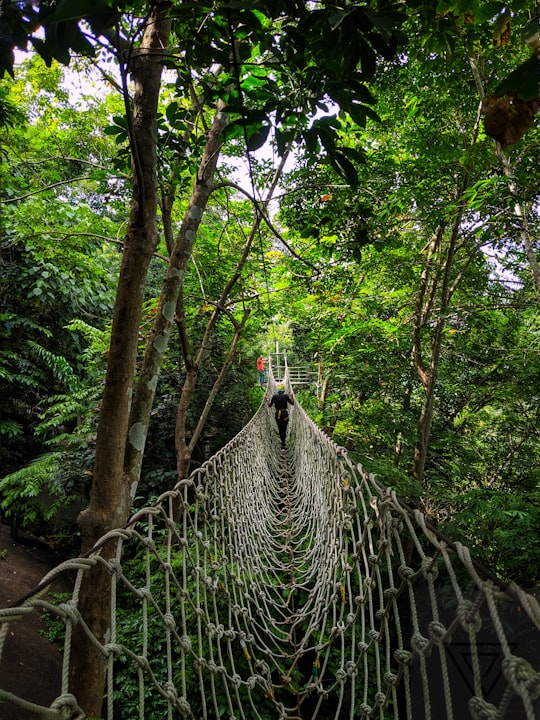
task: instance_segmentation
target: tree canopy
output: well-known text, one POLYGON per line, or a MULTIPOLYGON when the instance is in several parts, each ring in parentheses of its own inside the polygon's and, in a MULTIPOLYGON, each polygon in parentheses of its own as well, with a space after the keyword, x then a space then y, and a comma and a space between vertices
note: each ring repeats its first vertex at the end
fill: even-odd
MULTIPOLYGON (((524 581, 535 581, 538 566, 539 270, 538 20, 528 2, 298 2, 124 2, 68 0, 61 2, 3 3, 0 16, 0 117, 2 214, 0 316, 1 440, 0 502, 5 515, 51 529, 68 508, 71 523, 78 512, 83 547, 90 547, 106 530, 125 522, 134 504, 160 493, 235 435, 261 400, 254 359, 279 347, 314 380, 300 391, 302 404, 333 438, 453 537, 466 540, 496 572, 524 581)), ((88 683, 88 697, 99 694, 99 678, 88 683)))

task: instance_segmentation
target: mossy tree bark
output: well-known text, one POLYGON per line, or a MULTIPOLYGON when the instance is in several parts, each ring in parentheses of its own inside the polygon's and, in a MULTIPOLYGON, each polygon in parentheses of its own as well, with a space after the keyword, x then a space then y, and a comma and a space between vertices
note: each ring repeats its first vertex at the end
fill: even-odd
MULTIPOLYGON (((133 193, 116 298, 106 376, 96 440, 96 452, 90 505, 79 517, 83 550, 88 550, 105 533, 124 524, 128 518, 131 506, 130 490, 124 479, 123 467, 135 366, 144 288, 149 265, 157 244, 156 218, 157 206, 157 132, 156 121, 164 56, 168 46, 171 27, 168 2, 154 2, 150 7, 139 46, 133 49, 125 70, 131 74, 134 90, 131 110, 128 116, 133 173, 133 193)), ((81 706, 89 717, 100 717, 105 677, 105 657, 77 625, 71 667, 71 688, 81 706)), ((98 564, 85 574, 81 589, 79 609, 89 630, 100 643, 105 643, 110 625, 110 573, 104 565, 98 564)), ((111 553, 106 545, 101 551, 106 559, 111 553)))

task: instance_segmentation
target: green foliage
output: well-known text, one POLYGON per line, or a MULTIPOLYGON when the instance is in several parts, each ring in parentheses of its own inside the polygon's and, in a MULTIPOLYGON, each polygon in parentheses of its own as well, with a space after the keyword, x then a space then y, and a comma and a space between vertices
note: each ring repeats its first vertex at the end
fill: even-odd
MULTIPOLYGON (((424 392, 411 361, 416 300, 429 240, 438 226, 446 229, 431 261, 426 305, 420 333, 427 360, 438 321, 444 324, 426 486, 442 517, 454 507, 455 495, 483 489, 529 497, 537 483, 538 332, 529 267, 514 206, 520 200, 532 239, 537 231, 537 131, 533 129, 508 155, 514 191, 478 121, 479 98, 470 67, 473 59, 488 92, 516 80, 529 93, 529 50, 516 39, 529 18, 524 0, 504 7, 512 19, 507 47, 492 40, 501 23, 502 3, 484 2, 328 4, 310 7, 286 0, 279 3, 173 3, 173 37, 181 52, 166 61, 169 72, 159 103, 157 141, 161 198, 181 196, 193 182, 205 140, 206 117, 218 97, 227 102, 230 119, 223 151, 236 157, 249 148, 257 191, 274 170, 265 153, 270 145, 280 154, 293 143, 299 160, 285 187, 276 225, 302 262, 262 232, 229 297, 201 364, 196 396, 188 414, 188 430, 193 429, 231 341, 233 320, 250 304, 254 321, 240 345, 239 357, 218 397, 193 462, 201 462, 239 430, 261 401, 254 370, 255 348, 271 352, 276 339, 291 358, 320 366, 326 397, 303 399, 312 416, 341 444, 356 450, 365 466, 413 502, 420 491, 409 478, 424 392), (453 296, 441 319, 438 289, 447 266, 453 296), (455 257, 444 265, 454 218, 460 217, 455 257)), ((129 195, 129 127, 121 100, 92 90, 73 103, 62 82, 62 64, 74 53, 94 53, 83 32, 108 32, 116 22, 128 38, 143 6, 76 0, 24 8, 12 3, 1 14, 0 68, 12 72, 12 49, 33 42, 38 54, 18 68, 16 78, 0 90, 2 221, 2 287, 0 295, 1 462, 10 476, 48 447, 73 460, 75 447, 84 461, 69 474, 49 466, 49 479, 58 477, 58 487, 71 487, 91 468, 91 438, 98 410, 119 254, 115 246, 123 231, 129 195)), ((252 207, 223 189, 215 190, 182 285, 187 327, 194 350, 201 343, 208 318, 233 272, 253 218, 252 207)), ((145 497, 157 495, 175 481, 174 430, 178 389, 184 376, 180 344, 174 339, 164 360, 144 461, 145 497)), ((150 267, 140 339, 142 357, 164 270, 163 259, 155 259, 150 267)), ((20 486, 8 484, 12 508, 29 501, 20 486)), ((188 201, 184 196, 172 208, 172 233, 178 226, 188 201)))
MULTIPOLYGON (((324 165, 298 163, 281 204, 281 218, 288 231, 287 238, 302 255, 317 265, 320 274, 299 273, 297 264, 275 274, 288 295, 282 304, 295 330, 295 350, 320 363, 327 386, 319 404, 312 402, 309 413, 340 443, 356 453, 362 464, 416 506, 424 494, 435 521, 452 515, 462 494, 484 487, 485 499, 515 493, 518 510, 537 486, 538 365, 531 276, 519 237, 519 221, 514 213, 516 199, 522 200, 528 228, 538 230, 537 191, 530 190, 531 156, 536 156, 534 130, 510 159, 516 189, 514 196, 485 136, 474 132, 478 102, 468 59, 475 58, 482 74, 489 66, 493 85, 507 74, 515 60, 528 54, 514 38, 527 13, 514 17, 511 52, 492 48, 491 29, 499 9, 482 2, 469 5, 446 3, 435 19, 428 7, 410 7, 408 56, 383 64, 377 83, 377 111, 383 123, 369 123, 364 131, 354 128, 355 144, 368 148, 365 165, 357 164, 360 192, 344 186, 324 165), (424 392, 411 360, 415 298, 426 261, 426 246, 436 227, 448 227, 458 212, 462 212, 457 253, 446 270, 446 245, 440 245, 431 261, 421 338, 428 359, 439 305, 437 289, 445 270, 451 274, 451 305, 444 318, 443 350, 436 370, 438 378, 425 486, 421 489, 410 477, 424 392), (433 30, 429 35, 424 32, 429 15, 433 30), (467 11, 476 17, 464 20, 467 11)), ((494 535, 487 562, 503 573, 505 533, 494 535)), ((533 541, 530 556, 515 562, 509 574, 522 572, 539 551, 533 541)), ((463 506, 459 532, 469 542, 467 527, 468 505, 463 506)), ((522 519, 524 532, 531 532, 535 521, 522 519)))
POLYGON ((261 404, 264 398, 265 394, 265 390, 257 385, 248 388, 247 394, 249 398, 249 402, 251 410, 253 414, 257 411, 261 404))
MULTIPOLYGON (((39 631, 41 635, 47 638, 51 643, 56 644, 60 652, 63 650, 63 644, 65 640, 65 632, 66 628, 64 619, 52 609, 43 611, 42 616, 47 628, 39 631)), ((54 608, 58 607, 62 604, 68 602, 72 599, 72 595, 67 592, 59 592, 57 593, 51 593, 51 602, 54 603, 54 608)))
MULTIPOLYGON (((309 152, 316 156, 322 150, 328 163, 354 187, 358 183, 354 162, 360 157, 353 149, 339 144, 336 130, 347 117, 364 126, 367 118, 379 119, 373 108, 375 100, 367 85, 374 77, 379 56, 390 58, 395 54, 398 43, 398 30, 405 16, 396 5, 373 3, 367 8, 353 6, 345 10, 338 4, 330 2, 319 8, 307 8, 292 1, 278 4, 256 3, 253 7, 226 3, 174 4, 173 34, 181 39, 181 47, 189 59, 189 65, 173 56, 167 57, 167 65, 178 73, 177 89, 189 94, 192 70, 198 74, 201 94, 212 104, 218 96, 227 99, 231 120, 228 137, 245 136, 249 150, 256 150, 264 144, 274 126, 275 141, 280 153, 300 136, 309 152), (329 102, 339 104, 343 119, 317 119, 312 125, 307 121, 322 109, 327 113, 329 102), (218 76, 207 69, 219 65, 222 69, 218 76), (231 44, 234 50, 231 64, 231 44)), ((13 5, 0 18, 5 39, 0 57, 0 73, 13 73, 13 47, 26 48, 29 41, 49 68, 56 61, 66 65, 73 54, 94 55, 96 48, 86 37, 87 25, 100 36, 111 37, 115 23, 124 23, 126 35, 131 31, 130 22, 120 14, 129 7, 135 18, 142 8, 121 2, 113 12, 107 4, 91 8, 82 0, 65 13, 63 4, 44 3, 26 15, 13 5)), ((179 103, 171 104, 159 120, 161 144, 177 152, 189 129, 179 103)), ((128 139, 128 127, 124 117, 116 115, 106 131, 122 146, 128 139)))
POLYGON ((36 436, 44 438, 44 446, 52 446, 51 451, 34 459, 27 465, 0 478, 0 506, 5 517, 10 519, 13 528, 23 527, 45 536, 64 535, 71 546, 75 534, 75 517, 87 502, 93 457, 93 445, 90 438, 93 422, 92 410, 96 395, 96 389, 85 388, 73 395, 50 397, 48 409, 36 431, 36 436), (75 431, 69 431, 74 425, 75 431))
MULTIPOLYGON (((519 241, 526 223, 533 239, 538 228, 536 131, 532 130, 502 169, 478 123, 479 103, 469 65, 476 61, 483 83, 532 97, 530 69, 538 69, 514 44, 509 54, 492 47, 492 30, 503 5, 485 1, 305 4, 285 2, 173 3, 173 32, 180 51, 165 62, 175 79, 164 93, 157 120, 161 205, 191 185, 204 143, 204 114, 218 97, 227 101, 231 121, 225 140, 232 155, 274 146, 281 155, 292 143, 305 155, 287 187, 278 223, 301 263, 274 241, 259 236, 260 248, 244 267, 237 285, 221 302, 224 310, 200 361, 197 390, 187 418, 188 432, 194 428, 232 339, 232 322, 252 303, 260 335, 252 331, 218 397, 193 461, 199 464, 239 430, 260 402, 262 391, 255 386, 254 350, 277 338, 291 356, 320 366, 325 394, 305 402, 313 416, 338 443, 354 450, 365 467, 415 506, 422 499, 450 535, 470 545, 476 555, 502 576, 527 582, 538 579, 538 326, 527 259, 519 241), (415 319, 421 315, 418 332, 428 368, 437 378, 425 487, 420 488, 410 474, 425 391, 411 362, 415 319), (428 260, 426 249, 437 228, 443 228, 440 242, 428 260), (431 353, 439 326, 442 330, 441 358, 431 353), (427 278, 423 306, 417 308, 421 278, 427 278), (449 279, 449 302, 440 294, 441 278, 449 279), (458 239, 451 257, 448 243, 455 227, 458 239), (524 224, 513 210, 518 199, 524 211, 524 224), (219 64, 219 75, 206 71, 219 64)), ((25 19, 13 3, 0 15, 0 72, 12 70, 12 47, 32 43, 51 71, 30 62, 25 82, 17 81, 0 101, 4 162, 1 172, 3 199, 0 376, 7 389, 0 401, 2 465, 12 471, 0 481, 3 511, 45 530, 76 497, 85 501, 114 287, 120 256, 107 239, 118 240, 126 217, 127 176, 131 171, 129 125, 118 102, 106 101, 76 113, 59 84, 61 74, 53 59, 66 64, 73 52, 94 54, 95 46, 84 37, 82 17, 97 34, 119 23, 121 37, 138 25, 141 4, 75 1, 28 5, 25 19), (43 446, 55 449, 43 458, 43 446)), ((227 280, 232 277, 252 216, 245 203, 216 190, 182 285, 190 348, 181 348, 191 360, 227 280)), ((185 374, 179 342, 172 341, 160 380, 144 459, 141 503, 169 488, 176 480, 174 431, 179 389, 185 374)), ((140 696, 128 656, 114 659, 120 671, 114 693, 121 717, 134 717, 140 696)), ((163 272, 163 262, 155 260, 149 273, 140 342, 142 356, 163 272)), ((151 609, 148 630, 156 674, 166 682, 165 647, 158 614, 151 609)), ((139 634, 139 603, 131 597, 119 619, 119 641, 139 634)), ((187 609, 187 631, 196 647, 198 617, 181 597, 171 599, 176 617, 187 609)), ((197 664, 189 655, 185 690, 198 717, 197 664)), ((166 702, 147 685, 145 714, 158 717, 166 714, 166 702)), ((157 597, 167 590, 156 561, 150 572, 157 597)), ((525 1, 508 5, 515 24, 524 23, 525 1)), ((174 206, 170 224, 179 225, 187 199, 174 206)), ((305 668, 295 670, 291 692, 305 681, 305 668)), ((337 643, 327 664, 330 671, 339 666, 337 643)), ((178 672, 186 658, 178 649, 173 659, 178 672)), ((217 715, 226 714, 226 698, 218 697, 217 715)), ((235 647, 234 663, 243 668, 243 653, 235 647)), ((261 717, 267 714, 264 697, 258 697, 261 717)))
POLYGON ((75 391, 77 384, 77 379, 72 368, 64 358, 49 351, 34 341, 29 341, 28 345, 32 353, 35 354, 39 361, 48 367, 51 371, 54 379, 66 386, 69 391, 75 391))
MULTIPOLYGON (((14 48, 26 50, 29 41, 49 67, 54 59, 68 65, 72 53, 77 54, 94 55, 95 47, 89 40, 83 27, 78 24, 83 17, 95 31, 102 33, 108 29, 112 31, 118 18, 117 10, 112 8, 109 0, 94 0, 90 3, 86 0, 56 2, 44 1, 36 5, 24 6, 24 10, 15 3, 9 3, 2 13, 0 26, 2 41, 0 48, 0 79, 7 72, 12 75, 14 71, 14 48), (42 31, 41 37, 36 33, 38 29, 42 31)), ((119 9, 126 7, 126 2, 115 3, 119 9)))
POLYGON ((23 429, 21 423, 9 419, 7 420, 0 420, 0 435, 8 440, 16 438, 21 436, 23 429))
POLYGON ((523 495, 517 494, 514 490, 497 488, 495 492, 491 488, 479 487, 466 490, 455 499, 452 515, 442 527, 444 532, 453 539, 465 541, 475 557, 505 580, 512 580, 527 587, 537 583, 540 578, 538 570, 538 559, 540 552, 540 500, 537 491, 523 495))
MULTIPOLYGON (((47 535, 74 536, 76 515, 87 502, 94 453, 93 446, 96 412, 102 390, 98 381, 103 373, 102 359, 103 333, 81 321, 74 321, 69 330, 83 333, 92 341, 82 354, 91 381, 83 382, 65 361, 37 345, 33 346, 39 356, 45 359, 60 384, 67 392, 53 394, 51 390, 37 409, 32 436, 43 447, 52 447, 52 451, 0 479, 1 508, 15 527, 20 526, 47 535)), ((23 435, 20 427, 14 426, 14 440, 20 443, 23 435)))
MULTIPOLYGON (((97 333, 108 322, 114 294, 113 281, 118 263, 117 251, 103 242, 106 236, 116 237, 116 227, 111 218, 115 210, 115 202, 103 203, 97 195, 106 184, 100 170, 88 184, 80 178, 91 168, 99 166, 104 147, 94 129, 106 104, 89 103, 81 113, 76 114, 62 85, 62 74, 57 66, 47 69, 34 57, 19 68, 17 80, 9 84, 9 98, 20 106, 19 121, 7 130, 3 145, 5 160, 0 167, 4 205, 2 217, 2 284, 0 293, 0 375, 5 383, 0 400, 0 422, 5 430, 0 450, 3 473, 15 471, 43 452, 45 445, 55 434, 51 417, 47 417, 47 433, 43 432, 41 413, 49 395, 55 404, 61 395, 72 394, 70 416, 56 422, 69 433, 78 422, 78 416, 88 415, 84 403, 93 408, 103 369, 103 356, 93 352, 90 327, 97 333), (85 394, 85 387, 92 388, 93 392, 85 394)), ((104 339, 99 352, 105 353, 106 343, 104 339)))
POLYGON ((6 517, 11 519, 20 518, 24 527, 35 527, 39 521, 47 521, 51 519, 58 509, 58 500, 52 503, 43 495, 51 476, 59 470, 59 455, 55 453, 50 453, 38 458, 25 468, 4 477, 0 481, 0 490, 3 498, 0 505, 6 517))
POLYGON ((16 124, 24 121, 24 116, 20 111, 17 106, 8 96, 8 88, 4 85, 0 87, 0 128, 7 126, 13 127, 16 124))

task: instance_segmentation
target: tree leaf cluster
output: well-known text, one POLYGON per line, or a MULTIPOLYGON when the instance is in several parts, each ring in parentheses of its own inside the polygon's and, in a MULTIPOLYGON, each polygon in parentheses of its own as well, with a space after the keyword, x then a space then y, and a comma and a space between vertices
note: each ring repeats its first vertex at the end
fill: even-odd
MULTIPOLYGON (((320 4, 314 7, 286 0, 276 3, 171 3, 172 42, 164 62, 167 73, 156 115, 156 146, 160 201, 158 254, 150 264, 137 348, 139 368, 148 344, 170 243, 187 209, 186 189, 206 179, 197 173, 215 101, 224 101, 231 120, 223 140, 231 157, 273 148, 283 155, 293 146, 302 154, 285 186, 277 224, 290 249, 263 233, 228 297, 203 360, 187 425, 193 427, 233 334, 233 325, 249 307, 255 319, 209 420, 211 452, 242 424, 248 413, 246 395, 258 349, 286 336, 291 357, 319 365, 325 387, 313 412, 333 438, 357 451, 360 459, 420 505, 425 492, 440 518, 466 507, 445 496, 443 488, 497 488, 504 492, 513 484, 528 493, 535 480, 534 411, 537 363, 527 349, 528 332, 535 332, 534 291, 521 238, 523 224, 514 211, 519 200, 533 234, 537 231, 534 128, 510 155, 514 191, 483 128, 477 80, 471 72, 471 58, 476 61, 484 91, 498 87, 528 52, 515 44, 515 28, 524 24, 522 3, 512 3, 511 37, 493 48, 492 35, 503 4, 446 2, 434 8, 422 3, 320 4), (417 425, 427 394, 413 361, 415 313, 418 319, 417 343, 426 369, 437 363, 433 421, 424 485, 410 478, 417 425), (422 306, 418 283, 424 271, 426 278, 422 306), (440 340, 440 359, 432 352, 440 340)), ((42 28, 36 49, 51 67, 47 74, 33 61, 26 92, 14 82, 12 91, 22 116, 14 117, 7 95, 4 136, 12 145, 8 171, 3 170, 5 285, 0 370, 21 402, 21 415, 1 409, 6 432, 22 441, 36 425, 49 437, 57 427, 52 415, 40 418, 43 400, 74 421, 66 394, 82 385, 101 382, 103 369, 97 351, 88 367, 91 340, 81 322, 108 337, 112 292, 121 250, 134 147, 129 111, 135 99, 128 91, 123 104, 107 98, 76 113, 58 86, 57 60, 65 64, 75 52, 94 54, 103 46, 117 56, 127 83, 135 61, 146 6, 47 2, 3 13, 5 47, 23 46, 42 28), (90 47, 82 38, 94 36, 90 47)), ((182 282, 183 313, 195 348, 204 337, 206 323, 235 268, 250 222, 245 201, 225 192, 207 211, 182 282)), ((151 495, 160 491, 159 457, 168 460, 163 482, 173 478, 174 451, 171 430, 177 387, 186 377, 191 356, 175 336, 164 358, 144 471, 151 495)), ((251 162, 254 186, 262 185, 270 167, 251 162)), ((13 469, 40 449, 33 446, 13 459, 13 469)), ((9 74, 11 57, 4 53, 1 60, 9 74)))

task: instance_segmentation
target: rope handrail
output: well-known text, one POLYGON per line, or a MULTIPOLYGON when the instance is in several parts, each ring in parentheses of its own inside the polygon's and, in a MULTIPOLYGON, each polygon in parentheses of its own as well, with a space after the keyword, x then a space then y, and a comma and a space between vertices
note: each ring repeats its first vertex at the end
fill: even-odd
MULTIPOLYGON (((461 715, 479 720, 540 717, 540 662, 537 655, 540 626, 540 608, 535 598, 519 587, 502 585, 473 560, 465 546, 447 541, 419 512, 402 503, 392 490, 381 485, 312 422, 297 401, 291 409, 287 450, 281 450, 272 410, 263 402, 251 421, 225 447, 151 505, 136 512, 124 528, 111 531, 88 555, 62 563, 44 578, 37 590, 12 607, 0 610, 0 699, 48 718, 85 717, 69 687, 70 632, 74 624, 86 627, 77 606, 82 575, 98 562, 109 568, 112 603, 110 634, 93 640, 107 662, 107 692, 103 712, 107 720, 123 717, 247 718, 251 719, 346 718, 457 718, 461 715), (7 645, 17 642, 17 625, 31 613, 44 614, 65 627, 63 667, 54 704, 38 706, 3 685, 1 672, 7 645), (48 586, 67 570, 75 577, 69 599, 53 596, 48 586), (109 561, 99 551, 105 542, 117 547, 109 561)), ((276 387, 270 367, 267 398, 276 387)), ((290 387, 286 363, 282 380, 290 387)))

